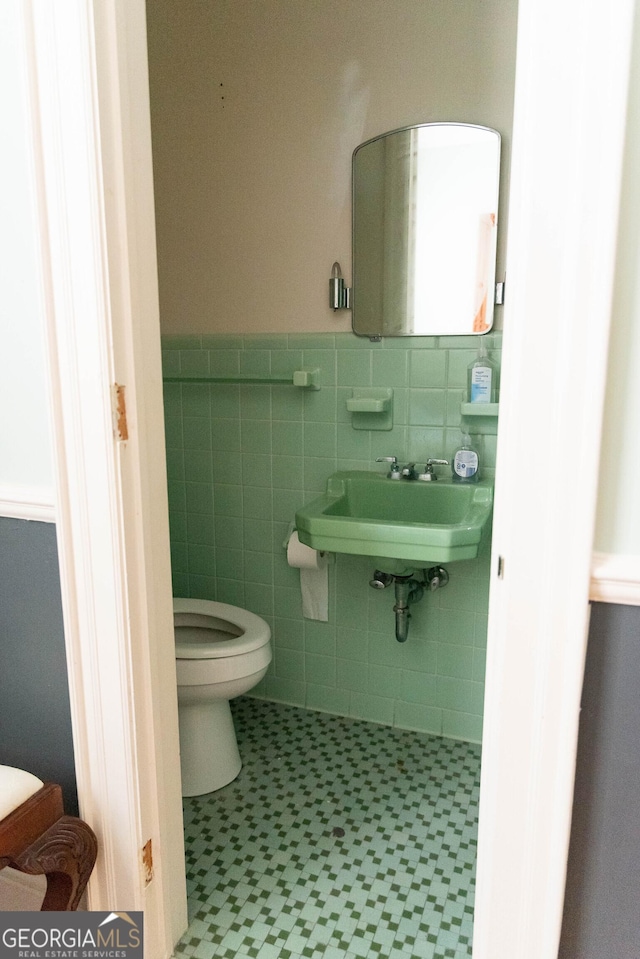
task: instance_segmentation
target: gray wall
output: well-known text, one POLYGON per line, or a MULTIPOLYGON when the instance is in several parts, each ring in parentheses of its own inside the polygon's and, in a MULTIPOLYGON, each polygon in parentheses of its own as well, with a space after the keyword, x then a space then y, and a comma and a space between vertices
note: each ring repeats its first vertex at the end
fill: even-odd
POLYGON ((42 779, 59 782, 63 788, 66 813, 77 814, 77 800, 59 576, 55 525, 0 517, 0 763, 26 769, 42 779))
POLYGON ((582 703, 573 818, 563 928, 559 959, 632 959, 640 954, 640 607, 593 604, 582 703))

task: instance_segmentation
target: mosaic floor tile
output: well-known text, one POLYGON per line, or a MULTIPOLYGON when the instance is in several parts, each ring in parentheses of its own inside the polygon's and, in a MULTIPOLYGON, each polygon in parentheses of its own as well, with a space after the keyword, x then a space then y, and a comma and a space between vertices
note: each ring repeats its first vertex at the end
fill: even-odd
POLYGON ((460 959, 471 956, 480 761, 480 746, 251 699, 237 699, 231 704, 244 767, 236 780, 220 791, 184 801, 186 856, 190 927, 174 952, 177 959, 460 959))

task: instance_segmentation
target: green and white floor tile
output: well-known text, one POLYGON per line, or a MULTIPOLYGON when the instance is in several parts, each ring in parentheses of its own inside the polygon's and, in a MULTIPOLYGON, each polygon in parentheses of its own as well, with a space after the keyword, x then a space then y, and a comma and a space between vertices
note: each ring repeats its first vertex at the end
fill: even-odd
POLYGON ((184 801, 190 927, 174 953, 180 959, 401 959, 462 959, 471 955, 480 760, 479 746, 257 700, 241 699, 231 704, 244 766, 237 780, 218 792, 184 801))

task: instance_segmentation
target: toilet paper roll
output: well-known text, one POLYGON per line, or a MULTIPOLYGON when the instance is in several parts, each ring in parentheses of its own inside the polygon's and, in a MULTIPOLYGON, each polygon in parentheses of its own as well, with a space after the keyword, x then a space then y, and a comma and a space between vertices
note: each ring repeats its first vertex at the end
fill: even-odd
POLYGON ((300 569, 300 576, 303 616, 307 618, 326 622, 328 618, 328 554, 312 549, 299 541, 298 534, 294 530, 287 545, 287 559, 289 566, 300 569))
POLYGON ((287 562, 293 568, 318 570, 323 569, 327 566, 328 562, 327 554, 311 548, 300 542, 297 531, 293 530, 287 545, 287 562))

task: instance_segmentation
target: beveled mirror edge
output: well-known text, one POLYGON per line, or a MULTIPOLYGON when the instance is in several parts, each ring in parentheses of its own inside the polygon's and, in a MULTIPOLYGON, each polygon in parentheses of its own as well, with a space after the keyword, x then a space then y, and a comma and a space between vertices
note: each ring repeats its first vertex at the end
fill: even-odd
POLYGON ((496 261, 498 232, 500 221, 500 187, 502 152, 502 134, 497 130, 487 125, 462 121, 429 121, 424 123, 410 124, 392 129, 369 138, 356 146, 352 153, 351 169, 352 177, 352 201, 351 222, 352 244, 352 283, 350 307, 352 311, 351 327, 354 335, 374 341, 389 337, 408 337, 483 336, 493 331, 495 319, 495 305, 499 305, 495 299, 497 265, 496 261), (418 129, 444 126, 461 127, 481 130, 493 134, 497 139, 496 194, 497 198, 495 239, 493 252, 490 288, 494 294, 491 303, 491 322, 486 330, 476 332, 472 331, 453 333, 449 330, 431 330, 427 333, 405 332, 359 332, 355 327, 355 304, 357 280, 355 249, 355 204, 354 200, 355 166, 357 153, 363 148, 392 135, 418 129))

